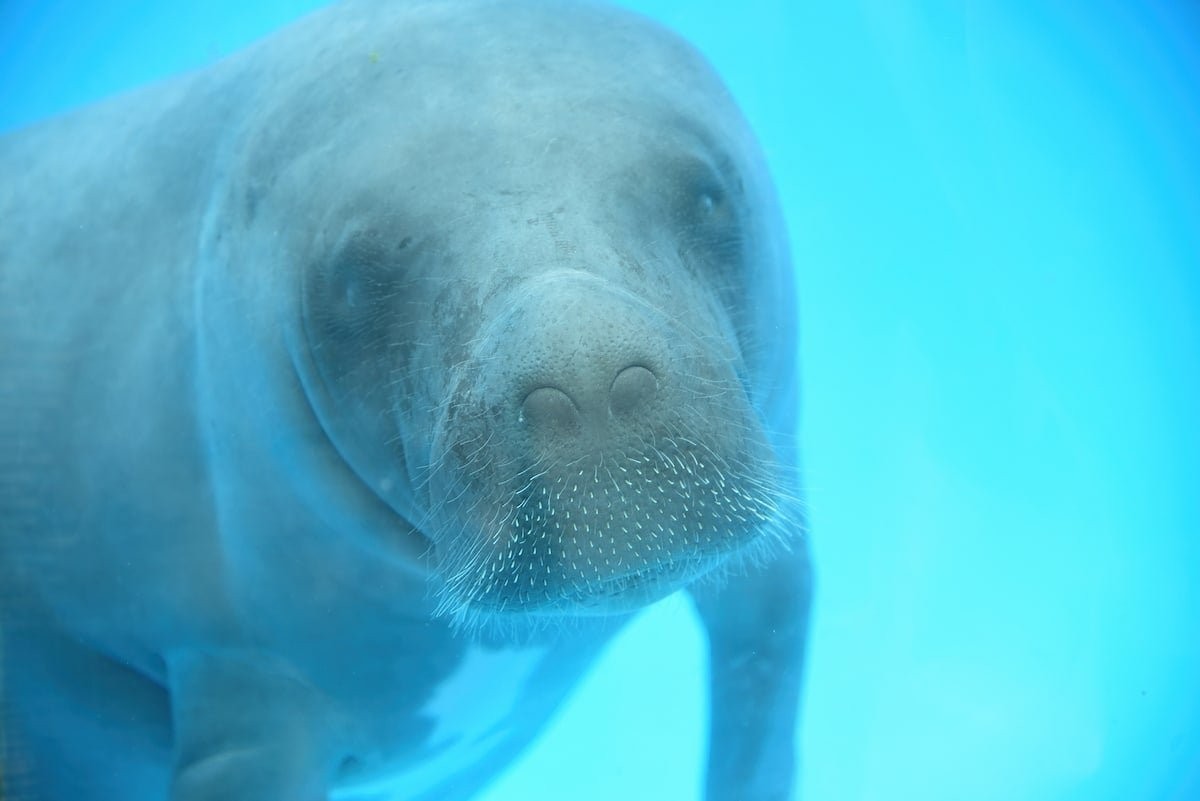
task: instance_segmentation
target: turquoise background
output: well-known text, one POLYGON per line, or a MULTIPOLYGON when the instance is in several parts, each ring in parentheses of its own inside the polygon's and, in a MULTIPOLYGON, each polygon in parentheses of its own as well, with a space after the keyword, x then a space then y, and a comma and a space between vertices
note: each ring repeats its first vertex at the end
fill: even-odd
MULTIPOLYGON (((707 5, 673 0, 635 5, 682 32, 706 52, 729 82, 762 138, 784 199, 801 290, 806 471, 819 584, 802 734, 801 796, 808 801, 1011 801, 1181 801, 1200 798, 1200 13, 1184 2, 756 2, 707 5)), ((653 608, 617 641, 544 738, 484 795, 485 801, 698 799, 704 723, 701 635, 685 602, 674 597, 653 608)), ((216 59, 316 5, 310 2, 0 2, 0 130, 216 59)))

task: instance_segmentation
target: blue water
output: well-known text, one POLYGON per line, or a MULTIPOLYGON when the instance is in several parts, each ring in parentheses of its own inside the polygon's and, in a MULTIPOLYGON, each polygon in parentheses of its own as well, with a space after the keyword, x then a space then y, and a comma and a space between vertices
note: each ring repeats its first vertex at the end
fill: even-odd
MULTIPOLYGON (((762 138, 783 195, 801 285, 806 467, 820 582, 802 730, 802 796, 810 801, 1163 800, 1200 798, 1200 54, 1200 9, 1182 2, 973 3, 797 2, 761 0, 698 11, 692 1, 636 4, 696 41, 725 75, 762 138)), ((613 648, 543 739, 483 797, 488 800, 698 799, 704 724, 701 636, 684 602, 671 598, 645 615, 613 648)), ((214 59, 316 5, 311 2, 35 2, 0 0, 0 130, 214 59)))

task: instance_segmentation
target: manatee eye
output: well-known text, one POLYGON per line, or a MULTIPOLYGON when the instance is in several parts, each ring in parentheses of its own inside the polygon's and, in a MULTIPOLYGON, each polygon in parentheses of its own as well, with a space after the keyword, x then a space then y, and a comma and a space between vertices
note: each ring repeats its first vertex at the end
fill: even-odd
POLYGON ((674 218, 678 226, 678 244, 681 258, 710 275, 727 275, 741 264, 743 237, 739 210, 740 180, 732 170, 721 170, 709 160, 687 160, 677 166, 675 193, 672 198, 674 218))
POLYGON ((359 278, 354 273, 353 269, 347 269, 339 264, 331 276, 330 287, 330 302, 335 303, 341 312, 351 313, 360 301, 362 292, 359 278))
POLYGON ((683 185, 688 208, 685 209, 685 219, 699 225, 721 227, 732 223, 734 215, 724 177, 706 164, 691 165, 683 185))
POLYGON ((700 190, 697 196, 697 203, 698 209, 702 217, 711 217, 719 212, 724 203, 724 196, 720 189, 716 187, 709 187, 700 190))
POLYGON ((690 190, 691 196, 689 213, 684 216, 685 224, 707 232, 708 236, 719 239, 736 235, 737 217, 727 192, 716 177, 705 176, 694 182, 690 190))
POLYGON ((331 266, 327 292, 330 305, 330 312, 340 317, 349 317, 356 316, 367 310, 371 302, 371 296, 379 293, 371 288, 374 282, 370 267, 354 260, 340 260, 331 266))
POLYGON ((361 336, 371 326, 377 325, 386 314, 386 304, 393 291, 397 260, 389 253, 385 242, 378 236, 358 234, 350 237, 315 266, 309 285, 307 302, 314 332, 324 338, 361 336))
POLYGON ((306 270, 301 313, 305 339, 314 364, 326 385, 340 399, 364 399, 369 393, 384 391, 400 353, 392 344, 404 341, 401 331, 405 324, 402 287, 405 275, 408 241, 387 229, 381 231, 369 230, 350 231, 328 249, 314 250, 306 270))

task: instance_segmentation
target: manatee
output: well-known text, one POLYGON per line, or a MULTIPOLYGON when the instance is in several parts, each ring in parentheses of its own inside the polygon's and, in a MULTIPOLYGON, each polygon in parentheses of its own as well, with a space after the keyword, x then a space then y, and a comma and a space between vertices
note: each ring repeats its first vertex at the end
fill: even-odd
POLYGON ((681 589, 691 596, 710 643, 709 801, 789 799, 811 583, 797 456, 796 309, 785 229, 761 150, 727 90, 696 50, 657 24, 625 10, 587 3, 353 0, 318 12, 217 64, 0 137, 0 563, 7 791, 21 799, 223 801, 367 799, 454 801, 472 796, 532 739, 609 640, 640 608, 681 589))

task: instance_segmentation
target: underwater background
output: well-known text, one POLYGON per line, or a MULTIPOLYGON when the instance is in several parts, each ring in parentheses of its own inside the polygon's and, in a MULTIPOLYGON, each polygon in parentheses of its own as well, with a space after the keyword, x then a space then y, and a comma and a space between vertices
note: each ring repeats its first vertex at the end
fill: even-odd
MULTIPOLYGON (((800 289, 805 471, 818 580, 801 735, 800 796, 807 801, 1119 801, 1183 801, 1200 798, 1200 5, 1188 2, 939 2, 755 0, 735 3, 627 2, 679 31, 701 48, 726 78, 765 146, 788 216, 800 289)), ((702 635, 685 600, 674 596, 648 611, 616 641, 548 731, 482 798, 691 801, 700 797, 705 721, 702 635)), ((309 1, 0 0, 0 131, 219 58, 320 4, 309 1)))

